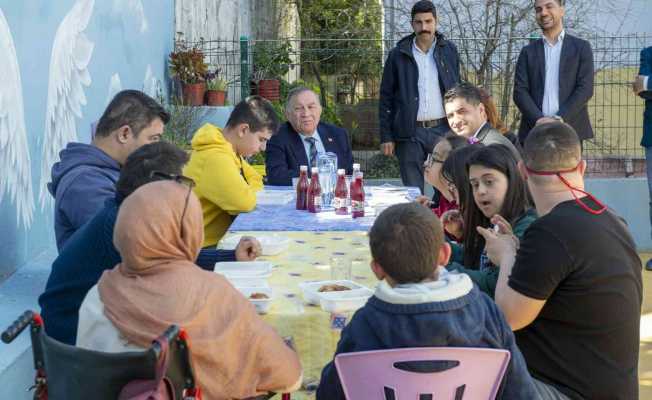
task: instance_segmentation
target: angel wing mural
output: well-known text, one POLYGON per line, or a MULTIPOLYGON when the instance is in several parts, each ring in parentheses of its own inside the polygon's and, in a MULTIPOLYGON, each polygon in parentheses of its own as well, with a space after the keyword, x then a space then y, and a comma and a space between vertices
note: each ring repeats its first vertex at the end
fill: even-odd
POLYGON ((145 33, 148 29, 148 21, 146 17, 143 4, 141 0, 114 0, 113 5, 113 12, 117 15, 121 15, 126 24, 131 23, 125 19, 129 16, 125 12, 125 11, 129 13, 140 22, 140 33, 145 33))
POLYGON ((153 73, 152 68, 149 63, 146 68, 145 78, 143 84, 143 92, 151 97, 156 99, 159 94, 160 85, 159 81, 153 73))
POLYGON ((51 167, 58 158, 59 151, 64 148, 68 142, 77 141, 76 128, 76 118, 82 118, 81 108, 87 102, 83 87, 91 85, 91 77, 87 69, 95 46, 86 36, 84 32, 91 17, 94 6, 94 0, 78 0, 62 21, 55 35, 49 69, 49 83, 46 109, 45 132, 43 140, 43 154, 41 166, 39 202, 43 210, 47 205, 52 206, 53 200, 47 190, 51 167))
POLYGON ((120 76, 118 73, 114 73, 116 74, 113 74, 110 80, 107 96, 107 98, 105 102, 105 106, 108 105, 115 95, 121 91, 122 91, 122 85, 121 81, 120 76))
POLYGON ((0 93, 0 199, 8 192, 11 201, 17 208, 17 223, 26 229, 31 226, 34 208, 34 198, 32 184, 31 163, 25 124, 21 77, 14 42, 6 18, 0 8, 0 61, 0 93))

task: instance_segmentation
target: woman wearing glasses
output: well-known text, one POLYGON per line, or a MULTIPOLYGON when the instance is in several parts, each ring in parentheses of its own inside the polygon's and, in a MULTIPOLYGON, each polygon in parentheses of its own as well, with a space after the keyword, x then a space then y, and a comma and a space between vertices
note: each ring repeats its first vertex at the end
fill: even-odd
POLYGON ((453 133, 449 133, 444 139, 440 140, 434 148, 432 153, 428 155, 424 165, 424 177, 426 181, 441 193, 438 206, 433 207, 433 202, 425 196, 420 196, 415 200, 424 206, 431 207, 432 211, 439 217, 442 218, 442 222, 446 229, 445 231, 449 239, 456 240, 461 239, 461 225, 459 215, 456 211, 458 208, 454 193, 454 185, 442 178, 442 166, 451 151, 468 145, 468 141, 464 138, 453 133))

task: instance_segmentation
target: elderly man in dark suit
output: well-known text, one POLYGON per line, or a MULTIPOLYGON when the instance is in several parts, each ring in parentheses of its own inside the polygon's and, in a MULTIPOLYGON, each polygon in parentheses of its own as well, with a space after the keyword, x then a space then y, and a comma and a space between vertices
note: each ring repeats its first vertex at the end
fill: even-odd
POLYGON ((519 131, 519 140, 523 143, 529 131, 537 124, 558 120, 565 122, 573 127, 582 141, 594 137, 589 117, 587 105, 593 94, 593 78, 594 68, 592 50, 588 42, 566 33, 563 26, 563 18, 565 11, 563 0, 536 0, 534 4, 536 20, 543 32, 543 38, 533 41, 522 49, 517 62, 513 98, 522 115, 519 131))
MULTIPOLYGON (((650 197, 650 218, 652 226, 652 46, 646 48, 641 51, 639 75, 635 79, 633 87, 634 93, 645 99, 645 107, 643 125, 643 134, 641 144, 645 149, 647 174, 650 197)), ((646 270, 652 270, 652 258, 646 262, 646 270)))
POLYGON ((299 177, 299 166, 304 165, 309 167, 316 166, 318 154, 329 152, 336 153, 338 160, 338 169, 345 169, 349 175, 352 171, 353 156, 346 130, 320 121, 322 109, 318 96, 311 90, 305 87, 297 87, 289 92, 285 111, 288 122, 281 125, 278 132, 268 143, 266 149, 266 166, 267 184, 281 186, 291 186, 293 177, 299 177))

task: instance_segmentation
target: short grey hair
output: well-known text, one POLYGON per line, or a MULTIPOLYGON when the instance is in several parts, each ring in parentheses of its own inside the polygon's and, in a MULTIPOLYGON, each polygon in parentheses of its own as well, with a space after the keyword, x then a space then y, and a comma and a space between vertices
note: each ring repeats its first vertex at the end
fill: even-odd
POLYGON ((287 112, 291 111, 290 109, 290 105, 294 97, 295 97, 302 93, 306 92, 310 92, 314 94, 317 101, 321 108, 321 104, 319 96, 311 89, 305 86, 298 86, 296 87, 291 89, 288 93, 285 107, 285 111, 287 112))

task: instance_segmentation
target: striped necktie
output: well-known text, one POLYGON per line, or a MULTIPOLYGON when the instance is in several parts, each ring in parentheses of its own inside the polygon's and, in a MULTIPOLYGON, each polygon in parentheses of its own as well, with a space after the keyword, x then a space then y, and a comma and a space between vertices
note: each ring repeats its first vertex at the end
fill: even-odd
POLYGON ((309 151, 309 161, 310 167, 317 167, 317 154, 316 139, 313 137, 308 137, 304 139, 310 144, 309 151))

